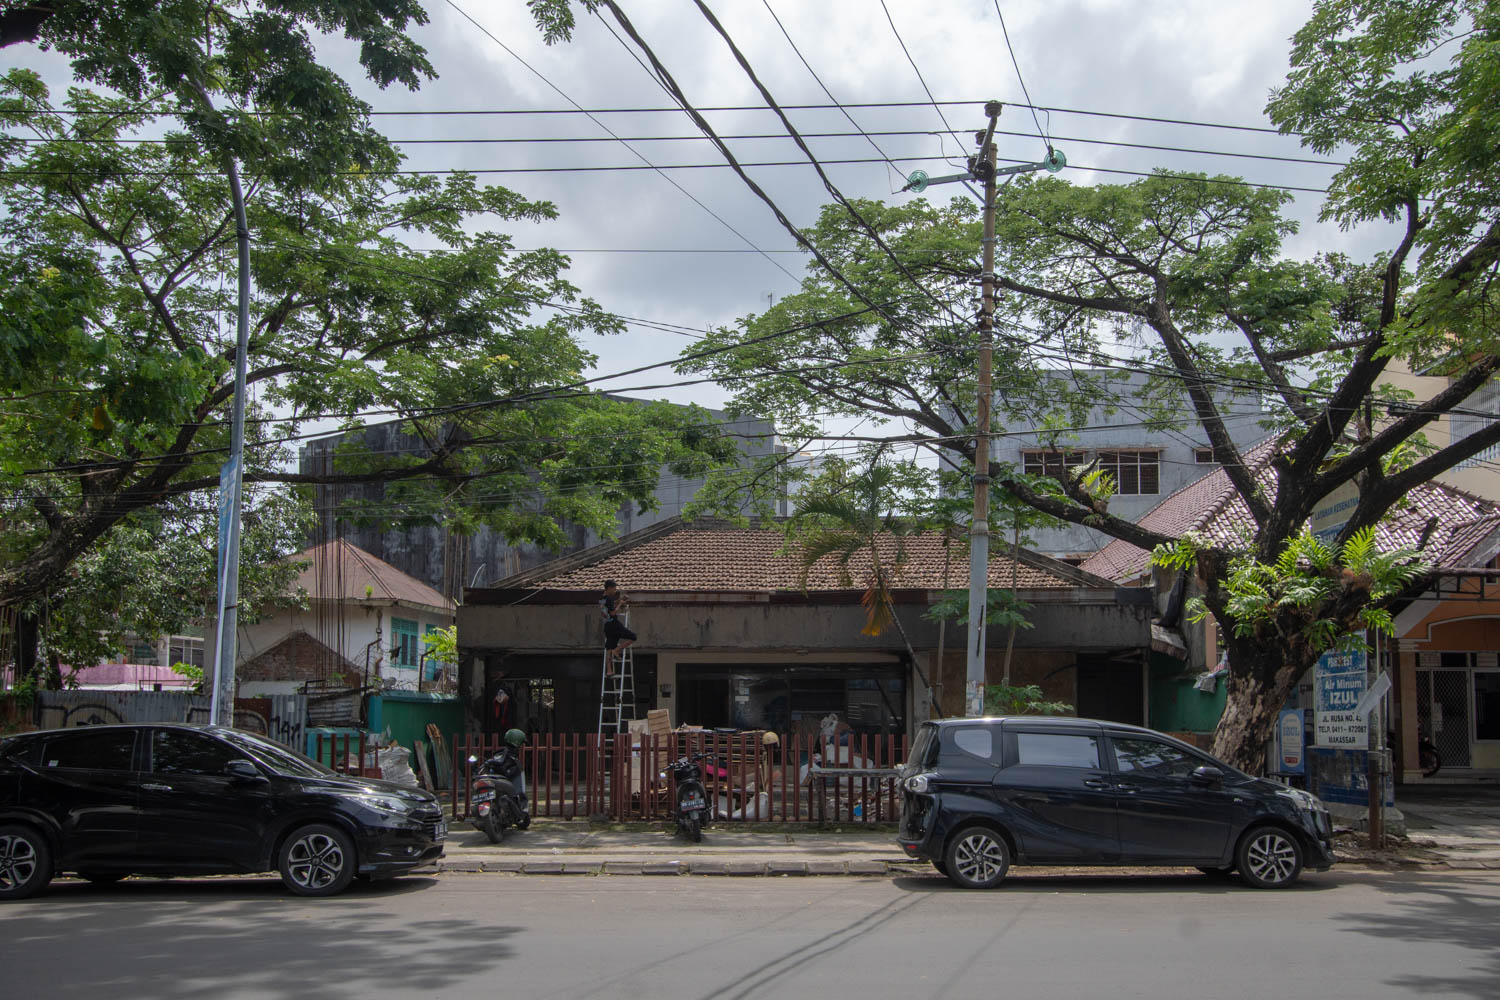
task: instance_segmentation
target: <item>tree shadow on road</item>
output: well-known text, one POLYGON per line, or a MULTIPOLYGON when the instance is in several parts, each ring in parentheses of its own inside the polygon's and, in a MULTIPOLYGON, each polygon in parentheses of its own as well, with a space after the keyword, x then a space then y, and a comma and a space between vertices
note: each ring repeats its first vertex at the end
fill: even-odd
POLYGON ((61 995, 146 996, 163 999, 245 994, 345 1000, 388 991, 426 997, 499 964, 515 954, 507 940, 522 928, 457 919, 411 919, 399 905, 381 905, 391 899, 419 893, 437 883, 429 877, 356 884, 343 895, 326 899, 294 898, 274 879, 157 880, 135 879, 111 885, 60 882, 33 900, 5 906, 5 990, 19 996, 61 995))
POLYGON ((1384 939, 1442 944, 1469 950, 1473 960, 1462 964, 1463 975, 1439 976, 1403 974, 1390 977, 1388 983, 1420 994, 1466 995, 1485 1000, 1494 1000, 1500 980, 1500 905, 1500 881, 1492 876, 1468 876, 1451 873, 1400 873, 1366 880, 1380 889, 1388 905, 1379 911, 1339 913, 1335 918, 1345 931, 1384 939))

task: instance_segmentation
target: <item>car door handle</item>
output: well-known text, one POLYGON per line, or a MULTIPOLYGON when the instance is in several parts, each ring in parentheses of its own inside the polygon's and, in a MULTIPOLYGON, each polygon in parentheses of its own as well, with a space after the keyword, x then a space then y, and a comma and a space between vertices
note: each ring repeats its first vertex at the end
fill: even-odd
POLYGON ((1084 779, 1083 784, 1087 787, 1097 789, 1105 789, 1111 787, 1108 781, 1100 779, 1084 779))
POLYGON ((141 785, 142 790, 157 791, 172 791, 172 786, 168 785, 152 783, 145 783, 141 785))
POLYGON ((1120 783, 1115 787, 1120 791, 1126 794, 1135 794, 1139 791, 1138 786, 1127 783, 1120 783))

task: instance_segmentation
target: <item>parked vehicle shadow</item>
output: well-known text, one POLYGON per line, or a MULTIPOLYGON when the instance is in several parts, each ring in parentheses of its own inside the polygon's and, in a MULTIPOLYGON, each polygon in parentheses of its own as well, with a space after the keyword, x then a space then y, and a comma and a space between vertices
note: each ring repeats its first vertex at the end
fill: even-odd
MULTIPOLYGON (((1025 869, 1016 869, 996 888, 988 891, 994 894, 1063 893, 1086 893, 1110 891, 1210 894, 1263 892, 1241 883, 1237 877, 1175 872, 1121 874, 1108 869, 1062 874, 1028 874, 1025 869)), ((914 893, 953 892, 982 894, 956 886, 934 870, 920 874, 898 876, 892 882, 897 888, 914 893)), ((1273 891, 1277 893, 1321 892, 1337 888, 1339 883, 1336 872, 1306 873, 1295 885, 1273 891)))
POLYGON ((133 879, 110 885, 61 881, 33 899, 5 904, 5 979, 7 995, 128 995, 149 996, 163 1000, 209 996, 353 997, 382 990, 412 996, 435 996, 457 983, 499 966, 516 954, 511 940, 522 930, 497 913, 492 922, 415 916, 409 907, 379 904, 384 897, 417 895, 437 883, 433 878, 409 877, 382 882, 360 883, 335 898, 311 899, 289 896, 275 878, 167 880, 133 879), (392 941, 399 941, 400 961, 393 961, 392 941), (70 956, 62 968, 58 956, 70 956))
POLYGON ((1463 995, 1492 1000, 1500 980, 1500 898, 1500 881, 1493 874, 1468 876, 1450 872, 1417 872, 1372 876, 1368 883, 1378 887, 1388 904, 1379 910, 1342 913, 1334 917, 1347 932, 1408 943, 1419 942, 1445 944, 1470 951, 1470 960, 1453 964, 1454 974, 1441 976, 1402 974, 1390 977, 1386 982, 1419 995, 1463 995))

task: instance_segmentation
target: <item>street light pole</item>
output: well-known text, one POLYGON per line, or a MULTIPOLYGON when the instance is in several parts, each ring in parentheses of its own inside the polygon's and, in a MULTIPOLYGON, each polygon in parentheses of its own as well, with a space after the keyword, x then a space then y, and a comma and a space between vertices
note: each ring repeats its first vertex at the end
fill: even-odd
POLYGON ((1000 101, 989 101, 984 108, 989 120, 985 131, 977 135, 980 152, 969 161, 969 172, 930 178, 924 171, 913 171, 903 189, 919 193, 931 185, 980 179, 984 186, 982 262, 982 303, 978 319, 979 339, 977 404, 975 413, 974 510, 970 528, 970 572, 965 699, 964 716, 975 717, 983 714, 989 539, 989 449, 992 401, 993 332, 996 288, 995 263, 997 178, 1040 170, 1055 173, 1067 166, 1064 154, 1049 145, 1047 157, 1042 161, 997 168, 997 151, 992 139, 1003 107, 1000 101))

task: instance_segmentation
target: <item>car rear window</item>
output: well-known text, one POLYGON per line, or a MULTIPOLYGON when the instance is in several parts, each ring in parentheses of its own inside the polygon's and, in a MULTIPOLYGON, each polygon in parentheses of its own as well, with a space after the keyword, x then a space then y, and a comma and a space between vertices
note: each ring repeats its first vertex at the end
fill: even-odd
POLYGON ((1017 763, 1023 765, 1035 765, 1097 769, 1100 765, 1097 737, 1087 735, 1033 732, 1016 732, 1017 763))
POLYGON ((99 770, 132 770, 135 730, 131 728, 99 727, 48 737, 44 742, 39 760, 41 767, 99 770))
POLYGON ((910 762, 919 766, 930 766, 935 763, 938 747, 937 727, 929 723, 921 726, 914 744, 911 749, 909 757, 910 762))

